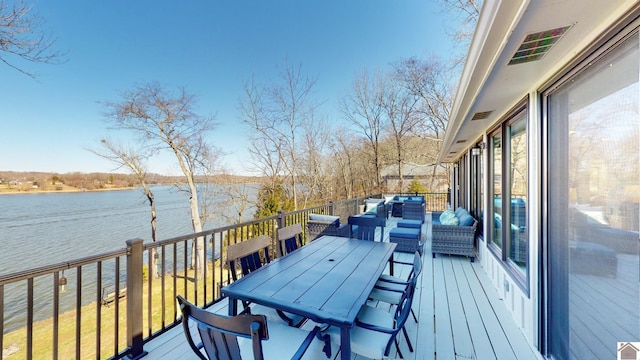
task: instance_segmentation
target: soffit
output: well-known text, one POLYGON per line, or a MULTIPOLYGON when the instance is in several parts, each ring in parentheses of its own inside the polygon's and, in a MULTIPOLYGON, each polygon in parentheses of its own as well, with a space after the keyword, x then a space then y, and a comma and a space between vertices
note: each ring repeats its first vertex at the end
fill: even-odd
POLYGON ((473 39, 454 103, 439 159, 440 162, 454 162, 479 139, 485 131, 495 125, 503 116, 529 93, 536 90, 592 42, 610 24, 639 1, 617 0, 543 0, 521 1, 516 0, 502 1, 486 0, 473 39), (513 65, 507 65, 528 34, 563 27, 572 26, 541 60, 513 65), (491 112, 485 119, 470 121, 476 112, 491 112))

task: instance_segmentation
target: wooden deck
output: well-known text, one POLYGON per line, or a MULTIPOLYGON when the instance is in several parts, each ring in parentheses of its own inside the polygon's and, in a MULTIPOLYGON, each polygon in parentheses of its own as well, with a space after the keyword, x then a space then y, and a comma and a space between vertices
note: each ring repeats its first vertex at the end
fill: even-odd
MULTIPOLYGON (((427 237, 423 259, 424 267, 413 304, 413 309, 418 318, 417 325, 410 316, 406 326, 414 348, 414 353, 409 352, 405 339, 400 335, 400 347, 405 359, 542 359, 537 351, 531 347, 520 330, 515 324, 488 277, 478 262, 472 264, 468 258, 453 256, 439 256, 433 260, 430 251, 430 215, 423 229, 427 237)), ((187 344, 181 327, 177 327, 146 344, 144 349, 149 352, 144 360, 159 359, 197 359, 187 344)), ((211 311, 227 315, 227 302, 223 301, 211 307, 211 311)), ((398 219, 392 217, 387 223, 385 238, 388 239, 388 231, 394 227, 398 219)), ((409 271, 409 267, 395 267, 396 274, 400 271, 409 271)), ((400 254, 410 261, 412 254, 400 254)), ((335 345, 332 356, 338 358, 335 345)), ((396 358, 395 347, 390 358, 396 358)), ((352 359, 364 359, 352 354, 352 359)), ((389 306, 381 304, 370 304, 378 306, 389 306)))

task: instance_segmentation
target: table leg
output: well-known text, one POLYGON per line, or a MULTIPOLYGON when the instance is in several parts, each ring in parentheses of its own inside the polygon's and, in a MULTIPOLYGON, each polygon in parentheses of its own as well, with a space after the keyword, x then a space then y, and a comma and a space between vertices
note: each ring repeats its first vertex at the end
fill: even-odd
POLYGON ((392 253, 389 261, 390 271, 390 275, 393 276, 394 272, 394 254, 392 253))
POLYGON ((340 344, 341 360, 351 360, 350 328, 346 327, 342 327, 341 330, 341 340, 340 344))
POLYGON ((229 316, 233 316, 237 315, 237 302, 235 298, 229 297, 229 299, 228 312, 229 316))

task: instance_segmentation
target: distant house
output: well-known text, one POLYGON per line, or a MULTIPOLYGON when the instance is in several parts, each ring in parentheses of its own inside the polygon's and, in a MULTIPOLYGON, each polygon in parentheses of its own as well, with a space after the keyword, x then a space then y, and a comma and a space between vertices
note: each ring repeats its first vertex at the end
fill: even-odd
POLYGON ((381 170, 381 177, 387 189, 392 190, 405 191, 411 181, 417 178, 429 191, 438 192, 447 192, 449 187, 449 171, 443 166, 435 164, 425 164, 423 165, 411 163, 406 163, 402 165, 403 185, 404 189, 398 189, 400 181, 400 177, 398 173, 398 165, 388 165, 381 170))
POLYGON ((543 357, 564 360, 577 358, 616 359, 616 341, 629 341, 622 359, 637 359, 640 339, 640 254, 638 244, 640 207, 640 0, 484 0, 453 104, 438 161, 451 169, 451 207, 463 206, 478 216, 483 225, 478 234, 477 249, 479 262, 507 307, 516 324, 543 357), (585 211, 592 217, 602 221, 585 221, 585 211))

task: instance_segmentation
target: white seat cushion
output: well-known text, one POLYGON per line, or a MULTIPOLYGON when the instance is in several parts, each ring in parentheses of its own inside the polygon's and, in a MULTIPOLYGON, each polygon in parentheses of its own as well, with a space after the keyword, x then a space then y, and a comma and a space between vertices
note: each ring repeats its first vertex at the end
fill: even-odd
POLYGON ((399 304, 402 297, 402 293, 380 289, 374 288, 369 295, 369 298, 373 300, 383 301, 384 302, 395 305, 399 304))
MULTIPOLYGON (((391 335, 355 326, 351 330, 351 349, 353 353, 372 359, 383 359, 386 346, 390 339, 391 335)), ((362 322, 387 328, 392 329, 394 324, 393 313, 388 312, 367 306, 363 306, 358 315, 358 319, 362 322)), ((330 335, 331 341, 339 346, 340 344, 340 329, 333 326, 328 329, 326 333, 330 335)))
POLYGON ((381 274, 379 278, 379 282, 380 280, 388 282, 390 281, 393 282, 406 282, 406 280, 387 274, 381 274))
MULTIPOLYGON (((291 359, 305 339, 309 332, 300 329, 288 326, 283 323, 267 322, 269 339, 262 342, 264 357, 266 359, 291 359)), ((303 359, 326 359, 323 349, 324 343, 315 337, 311 344, 304 354, 303 359)), ((243 338, 238 338, 242 359, 254 359, 251 339, 243 338)))

